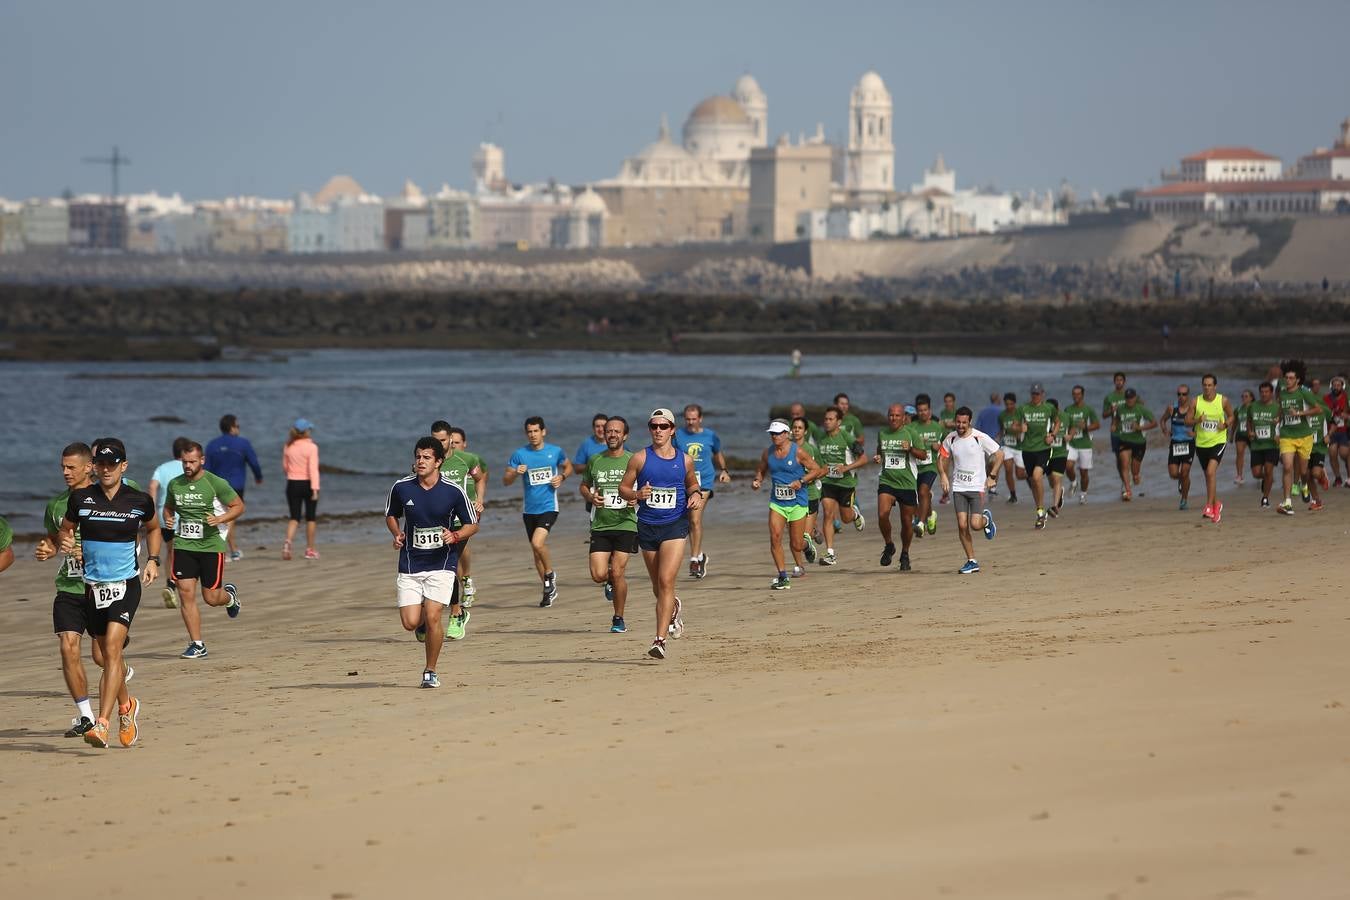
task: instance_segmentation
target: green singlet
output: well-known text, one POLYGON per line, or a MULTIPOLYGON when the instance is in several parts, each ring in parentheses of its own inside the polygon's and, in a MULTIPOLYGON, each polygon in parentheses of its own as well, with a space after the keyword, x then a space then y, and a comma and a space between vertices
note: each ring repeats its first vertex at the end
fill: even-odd
POLYGON ((926 460, 918 464, 918 473, 936 472, 938 452, 933 445, 940 444, 946 435, 946 431, 938 420, 930 418, 928 424, 916 419, 910 422, 908 426, 919 438, 918 442, 928 453, 926 460))
POLYGON ((1061 417, 1068 427, 1078 432, 1069 442, 1069 446, 1076 449, 1092 449, 1093 445, 1091 434, 1086 428, 1100 421, 1096 412, 1085 404, 1074 404, 1065 408, 1061 417))
POLYGON ((1004 447, 1015 449, 1020 449, 1021 434, 1009 427, 1017 421, 1017 409, 1010 411, 1005 410, 999 414, 999 421, 1003 436, 1001 442, 1004 447))
POLYGON ((206 518, 224 513, 228 505, 237 498, 237 493, 225 480, 204 469, 196 480, 189 480, 186 475, 177 476, 170 481, 168 487, 169 495, 166 501, 166 511, 172 506, 174 517, 174 549, 201 552, 226 552, 227 545, 217 525, 207 524, 206 518))
MULTIPOLYGON (((853 451, 854 443, 851 435, 846 433, 842 427, 833 436, 826 434, 818 443, 817 457, 820 464, 826 467, 851 465, 855 460, 853 451)), ((851 471, 844 475, 835 477, 826 477, 822 480, 825 484, 847 488, 856 488, 857 476, 851 471)))
POLYGON ((1112 391, 1106 395, 1103 401, 1101 419, 1111 421, 1112 423, 1112 429, 1111 433, 1118 436, 1121 433, 1115 430, 1114 416, 1117 409, 1125 404, 1125 399, 1123 391, 1112 391))
POLYGON ((902 444, 908 441, 909 447, 918 447, 926 449, 921 437, 913 428, 913 424, 907 424, 893 431, 883 430, 878 434, 878 444, 880 452, 882 469, 879 478, 879 484, 902 490, 917 491, 917 480, 918 462, 902 444))
POLYGON ((1330 408, 1323 402, 1319 400, 1316 405, 1319 412, 1306 418, 1314 438, 1313 453, 1321 453, 1324 457, 1330 453, 1326 440, 1326 422, 1331 413, 1330 408))
POLYGON ((463 491, 470 502, 477 501, 477 486, 472 474, 477 470, 482 470, 483 465, 481 457, 474 453, 461 449, 456 449, 451 451, 442 463, 440 468, 441 472, 463 491))
POLYGON ((1235 420, 1235 435, 1240 436, 1247 435, 1248 431, 1248 413, 1252 404, 1243 404, 1237 408, 1234 414, 1235 420))
POLYGON ((0 517, 0 553, 6 549, 10 548, 13 542, 13 532, 11 527, 3 517, 0 517))
POLYGON ((841 430, 848 433, 851 437, 854 443, 864 439, 864 429, 860 419, 851 412, 842 416, 841 423, 841 430))
MULTIPOLYGON (((85 591, 82 560, 73 555, 66 555, 57 572, 55 579, 56 590, 60 592, 83 595, 85 591)), ((44 518, 44 527, 48 535, 59 535, 68 505, 71 490, 67 489, 47 503, 44 518)), ((80 545, 80 534, 78 526, 75 531, 76 547, 80 545)))
POLYGON ((1144 422, 1157 422, 1154 414, 1142 404, 1137 402, 1133 407, 1123 403, 1118 407, 1117 414, 1120 430, 1117 434, 1121 442, 1131 444, 1145 444, 1147 439, 1141 428, 1144 422))
MULTIPOLYGON (((804 450, 818 466, 820 463, 819 448, 809 434, 806 442, 797 444, 800 448, 804 450)), ((820 480, 813 480, 807 485, 808 497, 808 501, 814 500, 818 501, 821 495, 820 480)))
POLYGON ((1307 417, 1292 413, 1305 408, 1322 408, 1321 400, 1310 390, 1301 387, 1293 392, 1281 389, 1278 393, 1278 403, 1281 415, 1280 430, 1280 437, 1295 439, 1311 436, 1313 432, 1307 417))
POLYGON ((1026 423, 1027 429, 1023 434, 1020 449, 1024 452, 1038 452, 1048 449, 1047 436, 1053 424, 1059 421, 1059 412, 1049 403, 1043 402, 1039 404, 1026 403, 1019 406, 1016 412, 1016 421, 1026 423))
POLYGON ((590 457, 583 477, 584 483, 591 487, 593 493, 599 495, 600 502, 595 503, 590 529, 595 532, 608 531, 637 532, 637 508, 629 505, 618 493, 632 453, 625 450, 617 457, 612 457, 605 451, 590 457))
POLYGON ((1275 402, 1263 403, 1258 400, 1248 406, 1248 415, 1250 446, 1251 450, 1263 450, 1277 448, 1276 428, 1280 415, 1280 408, 1275 402))

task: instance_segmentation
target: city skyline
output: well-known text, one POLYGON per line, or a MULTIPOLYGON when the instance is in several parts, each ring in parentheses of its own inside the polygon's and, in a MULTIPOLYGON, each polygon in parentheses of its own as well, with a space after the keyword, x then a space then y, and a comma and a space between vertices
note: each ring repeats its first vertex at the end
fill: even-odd
POLYGON ((593 3, 576 10, 525 2, 508 22, 495 11, 406 3, 395 9, 332 10, 307 2, 276 8, 247 0, 225 9, 194 10, 150 0, 115 10, 90 3, 10 10, 0 36, 0 78, 28 89, 6 92, 4 119, 18 125, 0 131, 0 197, 108 191, 107 169, 80 161, 118 146, 135 161, 122 172, 122 192, 180 193, 191 199, 247 194, 283 197, 317 189, 332 174, 350 174, 375 194, 394 194, 407 177, 426 188, 469 185, 469 161, 480 140, 503 146, 511 180, 582 184, 613 177, 626 157, 654 139, 662 113, 676 126, 703 97, 724 93, 739 73, 753 74, 769 97, 769 135, 811 133, 820 121, 831 141, 843 137, 850 86, 869 67, 882 75, 895 98, 896 185, 915 181, 940 152, 964 182, 1043 191, 1067 177, 1083 193, 1147 186, 1184 154, 1215 145, 1251 144, 1291 163, 1315 146, 1329 145, 1350 104, 1335 68, 1338 38, 1350 22, 1350 7, 1311 0, 1283 10, 1280 22, 1252 3, 1138 4, 1128 9, 1088 9, 1069 3, 915 5, 855 4, 823 10, 808 4, 719 6, 593 3))

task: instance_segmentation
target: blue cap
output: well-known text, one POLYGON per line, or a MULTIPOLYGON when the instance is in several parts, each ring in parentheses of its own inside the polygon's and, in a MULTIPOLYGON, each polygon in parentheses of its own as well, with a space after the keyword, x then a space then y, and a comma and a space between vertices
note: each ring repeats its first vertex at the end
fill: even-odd
POLYGON ((312 430, 315 425, 307 419, 302 417, 296 419, 293 426, 296 431, 303 432, 312 430))
POLYGON ((914 405, 904 405, 904 412, 909 415, 917 415, 917 411, 914 405))

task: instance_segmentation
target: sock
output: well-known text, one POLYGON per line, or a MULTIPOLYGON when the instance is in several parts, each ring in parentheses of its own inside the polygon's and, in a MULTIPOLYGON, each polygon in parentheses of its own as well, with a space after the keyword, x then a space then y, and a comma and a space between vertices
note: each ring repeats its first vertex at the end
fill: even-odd
POLYGON ((86 697, 75 702, 76 703, 79 715, 92 721, 96 718, 89 699, 86 697))
POLYGON ((119 706, 119 715, 125 715, 130 712, 131 706, 130 702, 123 707, 120 703, 119 706))
POLYGON ((555 578, 555 574, 552 570, 545 574, 545 584, 549 584, 553 582, 555 578))
POLYGON ((787 573, 786 570, 779 570, 778 573, 780 579, 783 579, 787 577, 787 573))

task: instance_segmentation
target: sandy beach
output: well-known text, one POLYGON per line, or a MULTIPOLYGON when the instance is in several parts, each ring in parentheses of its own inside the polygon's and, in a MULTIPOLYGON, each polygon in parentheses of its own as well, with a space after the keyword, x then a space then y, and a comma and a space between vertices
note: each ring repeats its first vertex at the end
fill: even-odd
POLYGON ((394 555, 385 543, 324 546, 320 562, 279 560, 276 533, 244 529, 248 557, 227 573, 241 588, 243 616, 204 612, 209 659, 182 661, 183 625, 150 591, 132 628, 133 693, 144 701, 139 745, 100 751, 62 735, 72 713, 51 628, 52 567, 23 556, 0 580, 1 787, 0 860, 5 896, 393 898, 438 893, 477 897, 667 897, 1329 898, 1350 896, 1350 621, 1340 553, 1350 526, 1350 492, 1334 491, 1324 512, 1284 519, 1257 509, 1252 487, 1227 489, 1224 524, 1214 527, 1162 496, 1121 505, 1107 489, 1037 534, 1028 507, 999 505, 999 539, 977 546, 984 572, 958 578, 962 556, 946 506, 937 535, 915 545, 913 573, 879 568, 876 525, 840 535, 837 569, 815 567, 786 594, 771 592, 765 529, 710 521, 708 579, 680 579, 687 633, 663 664, 644 658, 654 625, 644 569, 633 560, 628 635, 608 634, 609 608, 587 578, 579 515, 552 537, 561 601, 543 611, 523 537, 476 542, 478 596, 466 640, 444 647, 440 691, 418 690, 422 648, 399 627, 392 594, 394 555))

